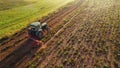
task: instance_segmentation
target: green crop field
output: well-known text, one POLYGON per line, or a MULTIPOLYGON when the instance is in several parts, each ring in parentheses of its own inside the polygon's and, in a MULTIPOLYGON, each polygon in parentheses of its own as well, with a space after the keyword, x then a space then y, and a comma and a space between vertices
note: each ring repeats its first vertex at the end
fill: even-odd
POLYGON ((24 28, 30 23, 32 22, 30 21, 33 21, 37 19, 47 15, 47 14, 52 12, 56 10, 62 6, 68 3, 69 2, 74 1, 72 0, 0 0, 0 39, 4 37, 6 37, 10 36, 24 28))

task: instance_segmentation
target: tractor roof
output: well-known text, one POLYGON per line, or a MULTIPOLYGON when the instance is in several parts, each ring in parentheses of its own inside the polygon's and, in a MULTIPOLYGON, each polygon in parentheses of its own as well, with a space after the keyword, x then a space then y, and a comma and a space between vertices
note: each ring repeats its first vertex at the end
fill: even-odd
POLYGON ((34 27, 40 26, 40 22, 33 22, 35 23, 31 23, 30 26, 36 26, 34 27))

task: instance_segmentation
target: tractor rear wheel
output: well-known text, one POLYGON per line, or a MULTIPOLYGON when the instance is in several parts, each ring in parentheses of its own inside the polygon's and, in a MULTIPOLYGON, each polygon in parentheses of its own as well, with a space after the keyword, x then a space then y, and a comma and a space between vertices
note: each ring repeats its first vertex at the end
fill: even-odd
POLYGON ((37 33, 37 37, 40 39, 44 38, 43 37, 43 33, 44 32, 40 31, 37 33))

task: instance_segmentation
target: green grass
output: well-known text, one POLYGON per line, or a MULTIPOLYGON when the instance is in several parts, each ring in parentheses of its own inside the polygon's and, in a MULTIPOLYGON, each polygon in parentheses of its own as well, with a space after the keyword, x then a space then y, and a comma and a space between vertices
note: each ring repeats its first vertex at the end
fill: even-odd
MULTIPOLYGON (((4 10, 0 11, 0 38, 2 38, 6 36, 10 36, 24 28, 32 21, 39 19, 42 17, 47 15, 47 14, 52 12, 56 10, 62 6, 68 3, 69 2, 74 1, 72 0, 23 0, 27 2, 25 3, 31 3, 29 4, 24 5, 22 4, 17 7, 11 6, 11 8, 7 10, 4 10)), ((0 8, 4 8, 6 7, 1 7, 1 6, 0 4, 0 8)), ((1 0, 0 2, 1 4, 1 0)), ((19 2, 18 0, 17 2, 19 2)), ((20 3, 22 3, 21 1, 20 3)))
POLYGON ((17 7, 26 5, 34 3, 36 1, 32 1, 22 0, 0 0, 0 11, 5 10, 6 10, 17 7))

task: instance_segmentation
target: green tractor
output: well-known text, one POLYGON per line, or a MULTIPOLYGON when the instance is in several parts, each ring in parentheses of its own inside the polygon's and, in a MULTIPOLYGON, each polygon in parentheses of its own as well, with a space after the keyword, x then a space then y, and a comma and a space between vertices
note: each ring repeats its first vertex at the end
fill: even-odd
POLYGON ((49 33, 50 32, 50 28, 48 27, 47 23, 42 23, 42 24, 39 22, 33 22, 35 23, 31 23, 28 28, 28 34, 30 38, 30 39, 37 40, 41 40, 44 36, 44 35, 49 33))

